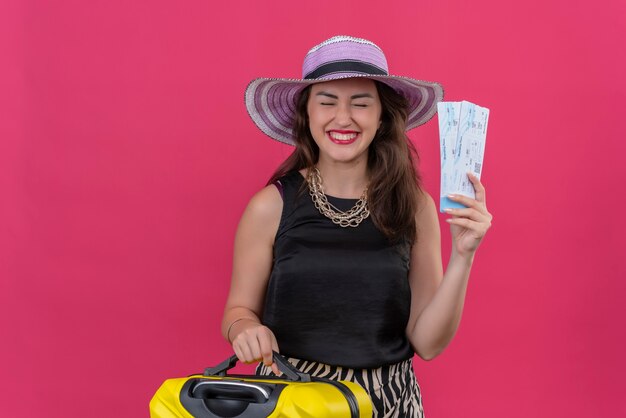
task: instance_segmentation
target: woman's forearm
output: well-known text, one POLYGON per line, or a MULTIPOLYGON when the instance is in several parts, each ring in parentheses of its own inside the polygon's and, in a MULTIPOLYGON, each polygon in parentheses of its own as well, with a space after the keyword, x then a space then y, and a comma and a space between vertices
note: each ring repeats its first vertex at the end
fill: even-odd
POLYGON ((474 252, 470 255, 460 255, 453 249, 449 262, 441 283, 430 302, 424 309, 418 318, 409 337, 418 355, 425 360, 429 360, 440 354, 453 338, 458 328, 461 319, 470 271, 473 262, 474 252))

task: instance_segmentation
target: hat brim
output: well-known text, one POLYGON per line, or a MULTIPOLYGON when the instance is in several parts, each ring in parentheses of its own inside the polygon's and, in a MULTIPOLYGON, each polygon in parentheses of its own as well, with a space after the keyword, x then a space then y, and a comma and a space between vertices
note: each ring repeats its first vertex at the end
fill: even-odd
POLYGON ((295 145, 293 138, 293 127, 298 97, 302 90, 312 84, 339 79, 352 78, 367 78, 385 83, 407 99, 409 108, 406 130, 412 129, 425 123, 433 117, 437 110, 437 103, 443 99, 444 89, 439 83, 419 80, 406 77, 389 75, 351 74, 339 75, 334 73, 331 78, 306 80, 300 79, 258 78, 251 81, 245 90, 245 104, 250 117, 262 132, 274 139, 290 145, 295 145))

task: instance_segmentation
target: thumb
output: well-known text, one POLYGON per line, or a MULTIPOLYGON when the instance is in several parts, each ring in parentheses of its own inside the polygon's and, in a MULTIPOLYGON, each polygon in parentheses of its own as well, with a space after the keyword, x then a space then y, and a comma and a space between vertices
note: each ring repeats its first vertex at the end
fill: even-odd
POLYGON ((279 349, 276 338, 275 337, 272 332, 271 341, 272 350, 276 352, 279 352, 279 349))
POLYGON ((277 363, 273 362, 271 366, 270 366, 272 371, 275 375, 279 377, 282 376, 282 372, 279 369, 277 363))
MULTIPOLYGON (((276 376, 281 376, 283 373, 280 371, 276 362, 272 362, 271 367, 272 370, 276 376)), ((278 353, 279 353, 279 348, 275 337, 272 333, 272 350, 278 353)))

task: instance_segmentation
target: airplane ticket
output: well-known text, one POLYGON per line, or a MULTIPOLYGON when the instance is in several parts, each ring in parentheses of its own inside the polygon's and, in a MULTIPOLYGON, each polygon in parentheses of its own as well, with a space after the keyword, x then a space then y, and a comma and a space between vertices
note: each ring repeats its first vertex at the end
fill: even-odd
POLYGON ((472 184, 467 176, 467 172, 471 172, 480 179, 483 164, 489 109, 474 104, 467 101, 459 102, 438 102, 438 109, 441 165, 440 212, 448 208, 464 208, 465 206, 446 198, 450 194, 459 194, 475 198, 475 192, 472 184))

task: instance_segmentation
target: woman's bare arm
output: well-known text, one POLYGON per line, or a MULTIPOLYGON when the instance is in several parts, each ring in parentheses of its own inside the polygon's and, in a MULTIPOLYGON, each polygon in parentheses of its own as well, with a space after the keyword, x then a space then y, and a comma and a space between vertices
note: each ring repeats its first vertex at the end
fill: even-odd
POLYGON ((274 239, 280 220, 282 209, 282 199, 276 187, 271 185, 264 188, 253 197, 244 212, 239 224, 235 239, 231 285, 222 322, 222 334, 233 346, 234 351, 241 360, 247 363, 262 360, 267 365, 272 364, 272 349, 279 350, 272 331, 261 324, 262 309, 267 285, 272 265, 274 239))
POLYGON ((443 273, 441 257, 441 239, 437 213, 434 200, 425 192, 416 219, 418 230, 418 239, 413 247, 411 257, 411 268, 409 277, 412 295, 411 314, 407 330, 408 337, 416 353, 425 360, 429 360, 440 354, 453 338, 460 324, 470 272, 476 249, 490 226, 492 217, 486 209, 483 185, 475 178, 470 177, 476 190, 476 199, 461 197, 455 199, 469 207, 449 212, 453 217, 447 221, 451 223, 452 239, 452 247, 451 256, 445 273, 443 273))

